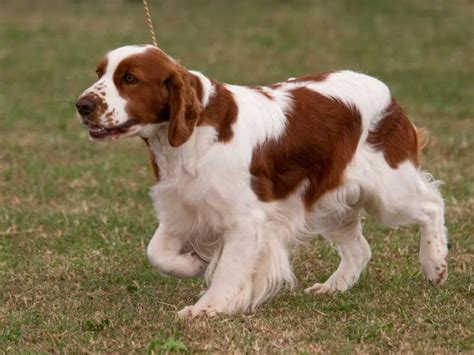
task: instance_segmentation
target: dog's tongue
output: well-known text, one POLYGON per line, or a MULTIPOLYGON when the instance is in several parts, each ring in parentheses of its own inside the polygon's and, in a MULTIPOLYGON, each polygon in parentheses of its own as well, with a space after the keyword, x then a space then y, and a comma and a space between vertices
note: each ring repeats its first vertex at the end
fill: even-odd
POLYGON ((119 125, 114 127, 105 127, 92 123, 88 123, 88 128, 90 136, 94 138, 100 138, 109 137, 114 138, 114 136, 127 132, 129 128, 137 124, 139 122, 135 119, 131 119, 119 125))
POLYGON ((93 131, 95 132, 105 130, 105 128, 98 125, 91 124, 90 126, 89 124, 89 131, 93 131))

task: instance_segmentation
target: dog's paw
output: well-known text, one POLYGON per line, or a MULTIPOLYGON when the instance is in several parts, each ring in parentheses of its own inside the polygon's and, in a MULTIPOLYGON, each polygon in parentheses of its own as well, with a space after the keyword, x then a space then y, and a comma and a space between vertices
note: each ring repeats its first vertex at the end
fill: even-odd
POLYGON ((332 294, 336 292, 337 292, 337 290, 329 285, 325 283, 315 283, 314 285, 308 288, 306 288, 304 292, 308 294, 315 294, 319 295, 332 294))
POLYGON ((443 260, 436 263, 432 262, 426 264, 422 264, 422 268, 423 272, 428 279, 435 285, 439 285, 443 284, 446 280, 448 276, 448 266, 446 261, 443 260))
POLYGON ((336 274, 333 274, 327 281, 323 283, 316 283, 312 286, 306 289, 305 288, 305 293, 310 294, 324 295, 327 294, 329 295, 338 292, 344 292, 348 290, 354 284, 357 279, 355 277, 349 278, 348 282, 346 278, 336 274))
POLYGON ((193 319, 197 317, 213 317, 217 315, 222 312, 217 309, 217 307, 213 307, 212 305, 208 305, 204 307, 200 307, 196 305, 192 306, 187 306, 178 312, 178 318, 185 320, 188 320, 193 319))

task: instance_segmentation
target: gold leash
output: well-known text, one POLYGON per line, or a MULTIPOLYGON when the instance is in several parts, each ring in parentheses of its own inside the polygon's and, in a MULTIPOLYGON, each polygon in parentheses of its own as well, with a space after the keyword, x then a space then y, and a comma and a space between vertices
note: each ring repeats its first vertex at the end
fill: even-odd
POLYGON ((147 0, 143 0, 144 11, 147 24, 151 37, 153 45, 156 47, 157 47, 157 41, 153 25, 152 20, 149 9, 148 5, 147 0))

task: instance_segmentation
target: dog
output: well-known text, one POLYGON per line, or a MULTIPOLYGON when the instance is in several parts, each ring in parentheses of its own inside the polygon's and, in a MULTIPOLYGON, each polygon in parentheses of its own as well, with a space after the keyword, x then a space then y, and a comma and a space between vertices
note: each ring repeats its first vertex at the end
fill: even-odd
POLYGON ((209 288, 194 305, 185 307, 177 315, 182 318, 253 310, 278 291, 283 285, 294 286, 295 280, 289 258, 292 245, 310 235, 321 235, 336 245, 341 258, 339 267, 327 280, 306 289, 307 293, 318 295, 345 291, 355 284, 371 257, 370 247, 362 232, 361 218, 365 213, 374 216, 380 223, 391 226, 417 224, 421 227, 420 260, 424 276, 434 284, 442 284, 447 278, 447 234, 444 222, 444 202, 438 188, 439 183, 420 169, 419 157, 426 140, 425 132, 412 124, 385 84, 377 79, 360 73, 345 71, 302 76, 267 86, 242 86, 225 84, 208 78, 200 72, 188 70, 159 48, 149 45, 123 46, 110 51, 97 66, 98 80, 80 96, 76 103, 79 119, 87 126, 90 138, 97 141, 137 136, 146 141, 157 183, 151 190, 159 225, 147 248, 147 255, 152 265, 162 274, 185 278, 204 276, 209 288))

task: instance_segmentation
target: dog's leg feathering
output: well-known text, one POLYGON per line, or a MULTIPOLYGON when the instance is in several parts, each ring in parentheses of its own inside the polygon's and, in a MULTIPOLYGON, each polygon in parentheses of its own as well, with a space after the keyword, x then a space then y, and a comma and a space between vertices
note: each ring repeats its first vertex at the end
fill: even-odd
POLYGON ((248 309, 252 301, 252 277, 258 257, 261 237, 261 233, 260 229, 255 221, 240 221, 226 231, 223 236, 224 244, 220 258, 211 280, 210 287, 198 301, 195 305, 186 307, 178 313, 179 318, 186 319, 202 315, 213 316, 219 313, 225 313, 229 314, 248 309))

